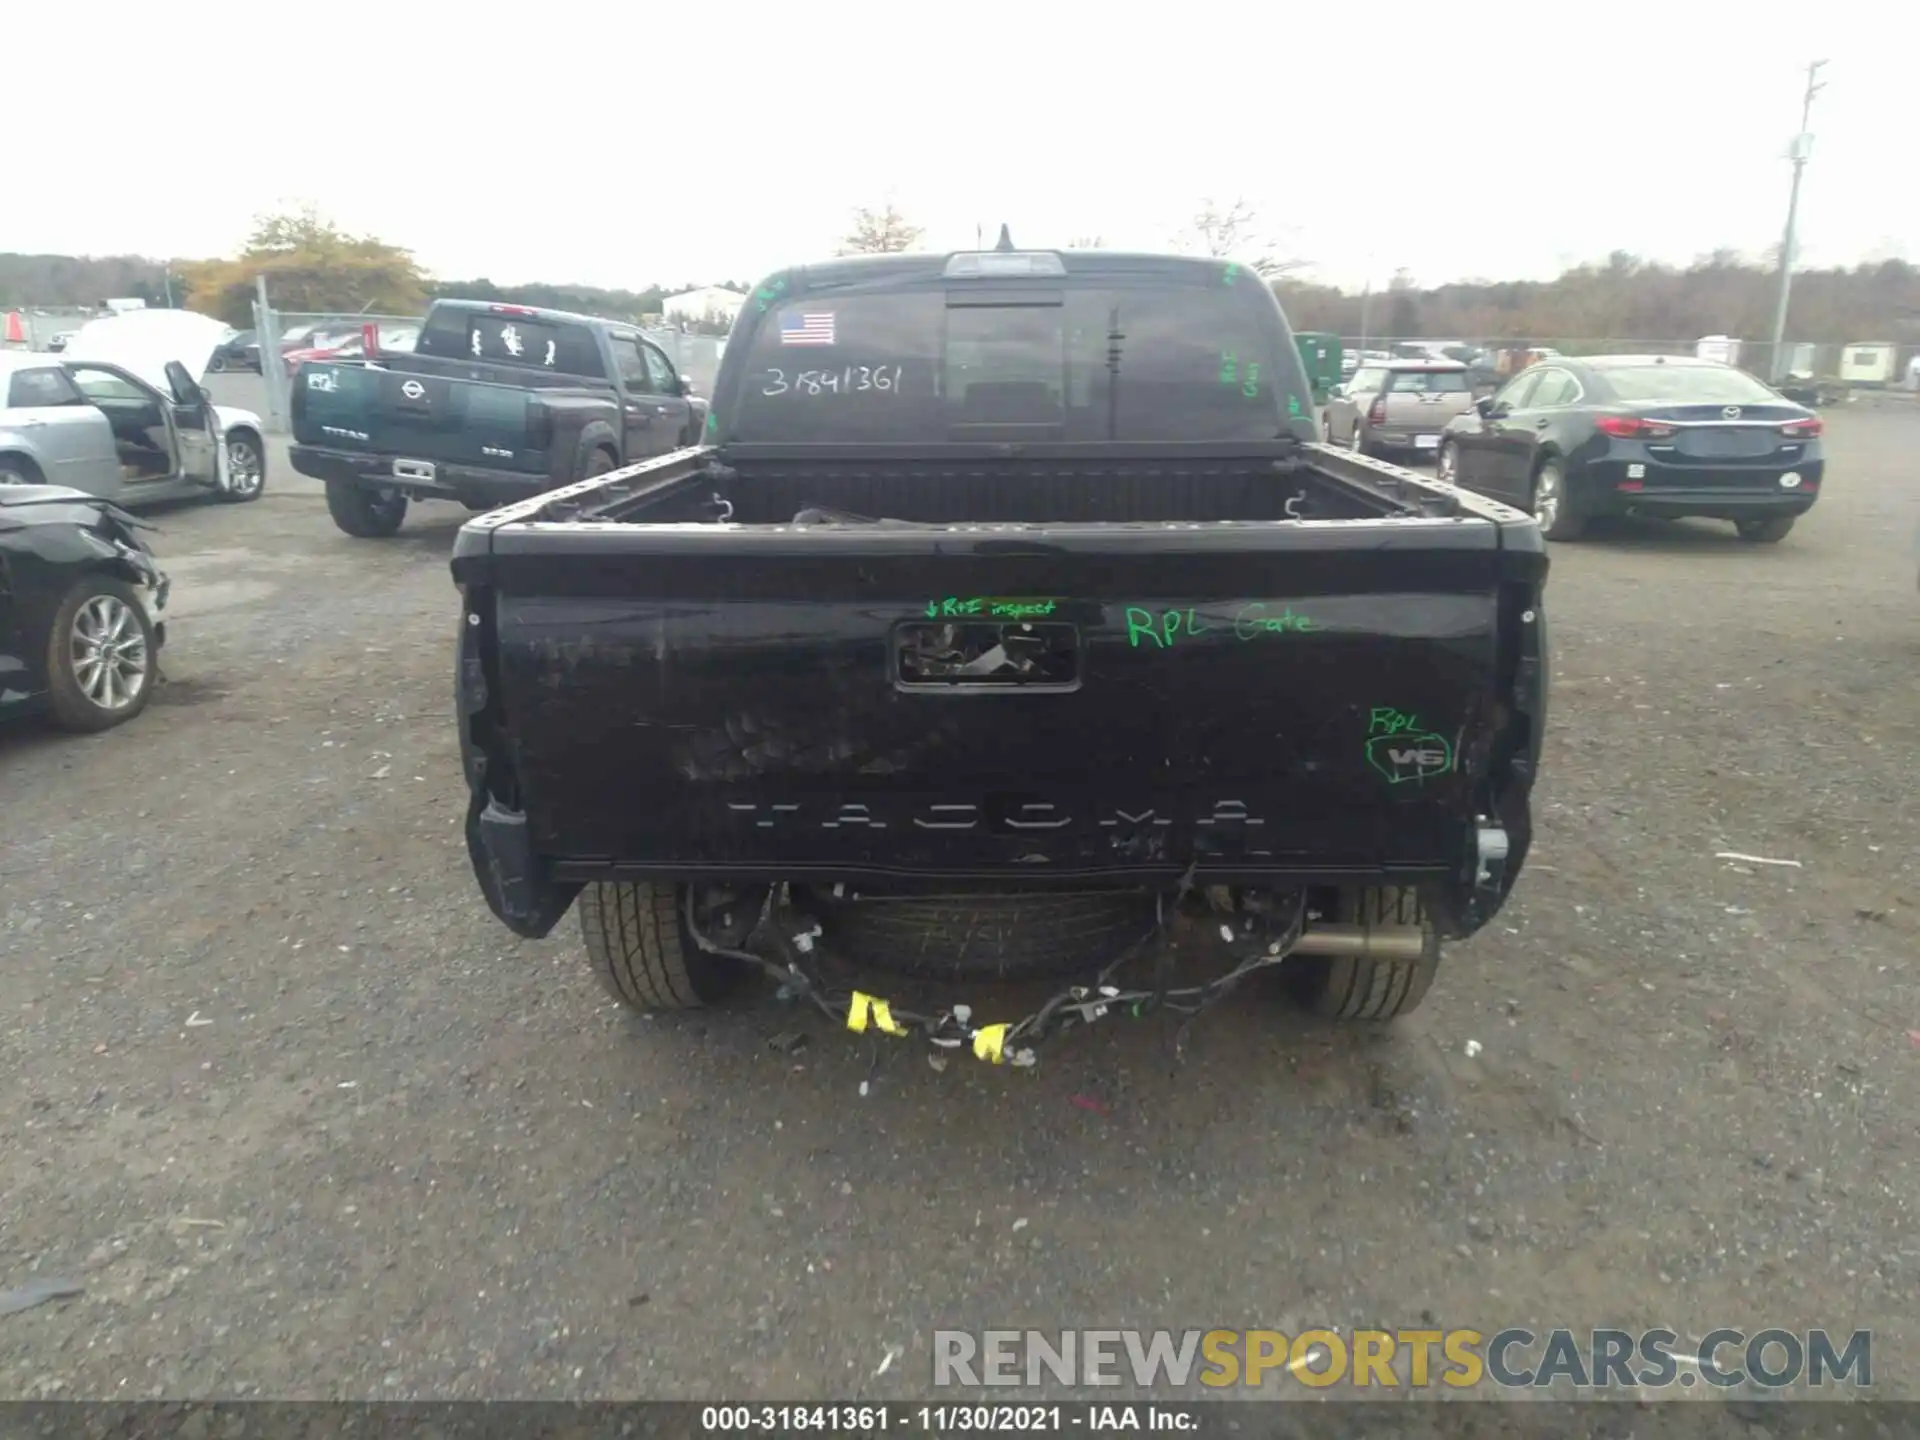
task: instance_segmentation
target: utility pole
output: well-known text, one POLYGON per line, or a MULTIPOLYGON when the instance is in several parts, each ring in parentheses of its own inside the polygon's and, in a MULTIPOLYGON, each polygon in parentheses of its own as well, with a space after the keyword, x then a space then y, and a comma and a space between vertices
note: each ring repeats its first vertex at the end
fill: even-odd
POLYGON ((1784 351, 1784 338, 1790 298, 1792 268, 1795 256, 1797 217, 1802 177, 1811 150, 1810 113, 1814 97, 1825 85, 1816 78, 1827 60, 1809 62, 1800 130, 1793 139, 1788 154, 1792 167, 1790 194, 1780 257, 1779 287, 1771 338, 1770 377, 1776 384, 1785 378, 1787 367, 1784 351))

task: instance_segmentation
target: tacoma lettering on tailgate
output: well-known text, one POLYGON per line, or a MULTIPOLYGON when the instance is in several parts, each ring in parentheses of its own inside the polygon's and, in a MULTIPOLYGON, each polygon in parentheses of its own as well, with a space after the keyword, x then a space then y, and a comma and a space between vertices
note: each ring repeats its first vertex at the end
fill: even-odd
POLYGON ((1138 831, 1183 824, 1199 827, 1260 827, 1266 823, 1239 800, 1218 800, 1209 805, 1140 802, 1122 805, 1093 801, 1078 806, 1034 801, 971 803, 904 801, 895 797, 877 797, 864 802, 751 803, 727 802, 726 808, 735 821, 759 828, 792 832, 851 829, 904 829, 1013 834, 1080 829, 1138 831))

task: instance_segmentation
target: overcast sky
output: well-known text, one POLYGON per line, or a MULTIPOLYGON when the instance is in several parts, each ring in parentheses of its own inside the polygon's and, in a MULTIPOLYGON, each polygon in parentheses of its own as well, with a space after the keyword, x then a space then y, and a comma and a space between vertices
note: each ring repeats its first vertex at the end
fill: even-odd
POLYGON ((1680 262, 1722 245, 1760 254, 1780 237, 1805 62, 1827 58, 1803 200, 1802 259, 1811 265, 1920 254, 1920 123, 1913 6, 1873 0, 1815 5, 1474 3, 1095 5, 1078 0, 820 0, 820 4, 348 1, 295 5, 185 0, 155 9, 12 4, 6 18, 5 112, 59 122, 30 145, 12 128, 0 250, 195 257, 236 251, 258 211, 309 202, 344 226, 408 246, 438 276, 619 286, 748 278, 832 252, 854 206, 891 200, 925 228, 928 248, 964 247, 1009 221, 1015 242, 1038 245, 1098 234, 1112 247, 1166 248, 1206 197, 1245 197, 1279 247, 1351 289, 1405 266, 1422 285, 1468 277, 1542 277, 1617 248, 1680 262))

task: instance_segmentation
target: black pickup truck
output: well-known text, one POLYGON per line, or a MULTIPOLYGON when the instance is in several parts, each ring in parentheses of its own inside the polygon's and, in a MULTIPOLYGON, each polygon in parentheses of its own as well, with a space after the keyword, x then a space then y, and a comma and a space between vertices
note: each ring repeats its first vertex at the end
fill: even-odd
POLYGON ((467 521, 451 563, 464 602, 457 684, 472 866, 493 913, 520 935, 544 936, 577 900, 591 965, 616 997, 639 1009, 698 1006, 762 964, 857 1029, 913 1030, 995 1060, 1017 1057, 1053 1023, 1156 1002, 1194 1010, 1270 964, 1323 1014, 1381 1020, 1419 1003, 1446 938, 1471 935, 1501 907, 1525 859, 1547 693, 1544 542, 1531 516, 1412 472, 1315 444, 1309 389, 1283 312, 1257 274, 1222 261, 1112 253, 993 252, 844 259, 776 274, 749 299, 720 368, 709 442, 467 521), (965 1005, 917 1016, 832 980, 838 965, 962 982, 1048 970, 1079 981, 1018 1025, 981 1026, 965 1005))
POLYGON ((411 499, 452 499, 480 511, 682 448, 699 440, 707 409, 664 352, 628 325, 568 313, 484 302, 445 300, 431 306, 414 350, 361 361, 309 361, 292 379, 293 468, 325 483, 330 513, 341 531, 363 539, 391 535, 400 528, 411 499))

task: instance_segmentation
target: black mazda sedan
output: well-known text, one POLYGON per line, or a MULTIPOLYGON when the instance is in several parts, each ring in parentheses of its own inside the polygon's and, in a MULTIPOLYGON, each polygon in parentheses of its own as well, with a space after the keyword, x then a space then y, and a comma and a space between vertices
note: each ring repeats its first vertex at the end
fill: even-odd
POLYGON ((1777 543, 1816 502, 1823 477, 1822 420, 1737 367, 1688 357, 1649 355, 1551 359, 1533 364, 1445 427, 1437 462, 1441 479, 1533 512, 1549 540, 1575 540, 1593 518, 1633 514, 1670 518, 1697 516, 1732 521, 1743 540, 1777 543))

